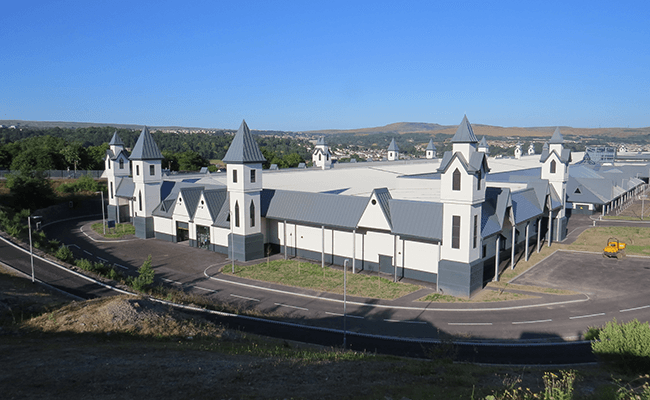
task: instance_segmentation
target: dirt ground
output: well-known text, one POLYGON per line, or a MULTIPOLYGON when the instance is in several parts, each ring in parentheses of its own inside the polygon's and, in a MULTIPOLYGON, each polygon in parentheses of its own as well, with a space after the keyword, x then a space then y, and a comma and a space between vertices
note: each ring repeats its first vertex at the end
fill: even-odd
MULTIPOLYGON (((348 352, 268 339, 233 331, 176 311, 145 298, 120 296, 111 298, 77 302, 33 284, 27 279, 0 273, 0 392, 3 399, 40 398, 138 399, 149 398, 205 399, 478 399, 515 385, 541 391, 544 369, 525 367, 502 367, 455 364, 446 359, 416 360, 348 352)), ((611 383, 611 374, 596 366, 582 366, 578 372, 580 378, 575 390, 588 398, 594 398, 604 385, 611 383)))

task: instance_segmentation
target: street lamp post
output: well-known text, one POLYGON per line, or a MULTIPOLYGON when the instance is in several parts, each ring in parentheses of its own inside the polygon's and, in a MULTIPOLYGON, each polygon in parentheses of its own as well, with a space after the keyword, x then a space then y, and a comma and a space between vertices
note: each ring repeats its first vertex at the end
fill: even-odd
POLYGON ((29 232, 30 254, 31 267, 32 277, 32 283, 36 282, 35 281, 34 261, 33 258, 33 248, 32 239, 31 222, 32 218, 36 219, 40 219, 42 217, 40 216, 28 216, 28 228, 29 232))
POLYGON ((231 237, 230 239, 231 267, 232 272, 233 276, 235 272, 234 257, 234 234, 233 225, 234 227, 233 213, 234 212, 230 211, 230 225, 231 237))
POLYGON ((350 259, 345 259, 344 262, 344 299, 343 322, 343 348, 346 349, 347 347, 346 338, 347 340, 346 334, 347 336, 346 317, 346 307, 347 285, 347 267, 349 260, 350 259))
MULTIPOLYGON (((100 193, 101 195, 102 214, 103 228, 103 232, 105 236, 106 234, 106 228, 105 217, 104 204, 103 191, 95 192, 96 193, 100 193)), ((119 214, 119 210, 118 208, 118 212, 119 214)))

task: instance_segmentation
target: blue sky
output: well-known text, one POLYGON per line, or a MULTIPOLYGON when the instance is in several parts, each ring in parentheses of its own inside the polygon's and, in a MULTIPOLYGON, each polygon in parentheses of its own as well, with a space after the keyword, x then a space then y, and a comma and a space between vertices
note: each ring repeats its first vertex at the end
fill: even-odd
POLYGON ((236 129, 243 118, 252 129, 303 130, 364 128, 398 122, 428 122, 455 126, 466 113, 471 123, 509 126, 650 127, 650 2, 579 1, 509 2, 481 1, 324 1, 154 1, 7 1, 0 15, 0 119, 46 120, 188 126, 236 129))

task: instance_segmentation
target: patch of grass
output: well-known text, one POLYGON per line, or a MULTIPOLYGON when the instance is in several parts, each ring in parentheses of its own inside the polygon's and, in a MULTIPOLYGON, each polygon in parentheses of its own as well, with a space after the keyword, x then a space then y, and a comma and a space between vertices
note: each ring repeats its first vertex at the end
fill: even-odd
POLYGON ((426 302, 452 303, 459 302, 469 302, 470 300, 457 297, 449 295, 446 295, 438 293, 434 293, 426 296, 417 300, 417 301, 426 302))
POLYGON ((580 293, 568 290, 549 288, 535 286, 521 285, 514 284, 500 281, 501 282, 492 282, 488 283, 487 287, 491 287, 500 289, 504 291, 508 289, 529 292, 540 293, 562 295, 572 295, 580 293))
MULTIPOLYGON (((235 266, 235 275, 246 278, 326 292, 343 294, 343 271, 330 268, 323 268, 319 265, 295 260, 277 260, 249 266, 235 266)), ((402 283, 396 283, 384 278, 362 274, 353 274, 348 270, 347 279, 347 294, 353 296, 387 299, 395 299, 419 290, 420 286, 402 283)), ((231 266, 227 266, 222 269, 222 273, 231 274, 231 266)))
POLYGON ((103 223, 99 222, 91 225, 92 229, 98 234, 106 238, 116 238, 118 239, 128 235, 135 235, 135 227, 131 224, 127 223, 123 223, 117 224, 115 228, 106 228, 106 234, 104 235, 103 223))

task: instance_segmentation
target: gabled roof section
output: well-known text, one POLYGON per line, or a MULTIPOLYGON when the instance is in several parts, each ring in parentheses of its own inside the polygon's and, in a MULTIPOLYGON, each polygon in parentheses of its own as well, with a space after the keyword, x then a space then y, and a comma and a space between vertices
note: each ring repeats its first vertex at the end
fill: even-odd
POLYGON ((396 143, 394 138, 393 138, 387 150, 390 151, 394 151, 399 152, 399 149, 396 143))
POLYGON ((118 184, 116 189, 115 196, 118 197, 131 199, 134 195, 135 184, 133 183, 133 179, 130 177, 123 177, 118 184))
POLYGON ((377 188, 379 189, 374 189, 367 201, 367 203, 356 227, 374 228, 377 229, 392 229, 391 214, 390 212, 389 201, 393 198, 387 188, 377 188))
POLYGON ((317 146, 320 145, 326 145, 325 139, 324 136, 320 136, 322 137, 319 137, 316 144, 317 146))
POLYGON ((484 239, 497 233, 501 232, 506 216, 506 210, 512 206, 512 202, 509 188, 486 187, 485 201, 482 208, 481 223, 481 234, 484 239))
POLYGON ((118 136, 117 131, 115 131, 109 143, 109 145, 122 146, 124 146, 124 144, 120 137, 118 136))
POLYGON ((184 200, 182 204, 185 207, 191 221, 193 219, 200 197, 204 187, 199 186, 197 187, 186 187, 180 189, 180 194, 184 200))
POLYGON ((142 130, 140 135, 134 147, 130 157, 131 160, 162 160, 163 157, 151 134, 146 126, 142 130))
POLYGON ((224 228, 230 228, 230 209, 229 194, 226 190, 224 201, 217 215, 216 219, 213 223, 213 226, 224 228))
POLYGON ((537 197, 533 188, 529 188, 511 194, 515 223, 520 223, 536 217, 543 213, 543 205, 541 208, 538 202, 537 197))
POLYGON ((348 229, 355 229, 368 201, 368 197, 363 197, 292 191, 264 189, 262 193, 262 206, 261 212, 263 217, 280 221, 284 220, 309 224, 319 226, 336 227, 348 229))
POLYGON ((488 144, 485 136, 484 135, 478 145, 480 147, 488 147, 488 144))
POLYGON ((540 155, 540 162, 543 163, 553 154, 556 154, 561 163, 568 164, 571 162, 571 150, 569 149, 563 149, 560 155, 555 150, 551 151, 550 152, 548 148, 545 149, 544 149, 540 155))
POLYGON ((440 241, 442 236, 443 210, 443 204, 441 203, 390 199, 389 204, 393 221, 392 228, 392 233, 402 237, 429 240, 440 241))
POLYGON ((240 164, 251 163, 261 163, 266 162, 266 160, 259 148, 248 127, 244 119, 243 120, 227 152, 222 161, 226 163, 236 163, 240 164))
POLYGON ((564 142, 564 140, 562 135, 560 132, 559 127, 556 127, 556 129, 553 134, 549 142, 551 144, 563 144, 564 142))
POLYGON ((444 155, 439 167, 437 171, 439 173, 445 173, 455 158, 458 158, 461 163, 467 171, 467 172, 471 174, 475 173, 481 169, 482 166, 486 172, 490 172, 487 163, 487 155, 482 152, 474 152, 471 154, 469 162, 465 159, 461 152, 452 153, 451 151, 447 151, 444 155))
POLYGON ((130 160, 129 159, 128 153, 124 149, 120 149, 117 153, 115 153, 111 150, 109 148, 106 152, 106 154, 109 158, 110 160, 114 161, 121 157, 125 158, 126 161, 130 160))
POLYGON ((432 139, 431 138, 425 150, 429 150, 434 151, 436 150, 436 148, 435 144, 434 144, 432 139))
POLYGON ((228 197, 228 193, 226 189, 213 189, 211 190, 204 190, 203 193, 210 215, 214 224, 217 220, 220 212, 222 208, 228 197))
POLYGON ((390 224, 391 219, 391 215, 390 211, 389 202, 392 198, 391 194, 387 188, 379 188, 373 190, 373 194, 376 195, 379 204, 384 214, 389 222, 390 224))
POLYGON ((465 115, 455 134, 450 141, 453 143, 478 143, 478 139, 476 137, 474 133, 471 125, 465 115))

